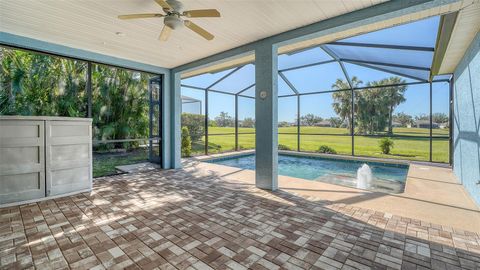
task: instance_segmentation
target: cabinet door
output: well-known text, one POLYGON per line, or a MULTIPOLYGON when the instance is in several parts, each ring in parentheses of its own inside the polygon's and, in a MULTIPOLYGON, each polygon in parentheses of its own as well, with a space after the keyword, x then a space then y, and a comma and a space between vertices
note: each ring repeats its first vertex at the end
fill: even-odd
POLYGON ((0 204, 41 198, 45 197, 45 164, 44 160, 45 156, 44 147, 44 121, 4 120, 0 120, 0 204))
POLYGON ((45 127, 46 131, 46 174, 47 196, 50 196, 89 189, 91 188, 92 171, 91 134, 91 126, 90 122, 80 121, 46 121, 45 127))

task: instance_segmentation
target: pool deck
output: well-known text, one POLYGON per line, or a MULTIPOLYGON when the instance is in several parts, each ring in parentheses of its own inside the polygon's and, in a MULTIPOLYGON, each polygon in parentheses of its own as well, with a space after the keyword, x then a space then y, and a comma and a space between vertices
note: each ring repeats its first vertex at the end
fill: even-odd
MULTIPOLYGON (((405 217, 429 222, 446 227, 480 233, 480 209, 458 181, 450 167, 441 165, 411 162, 404 192, 399 194, 391 194, 369 191, 320 182, 285 176, 279 176, 279 189, 300 195, 307 196, 317 200, 328 201, 333 205, 347 205, 384 212, 397 216, 405 217)), ((233 180, 246 185, 255 185, 255 171, 204 162, 209 159, 228 156, 233 156, 254 153, 250 150, 240 152, 197 157, 183 160, 185 169, 192 172, 219 175, 226 179, 233 180)), ((368 159, 377 162, 396 162, 391 160, 384 160, 368 159)))

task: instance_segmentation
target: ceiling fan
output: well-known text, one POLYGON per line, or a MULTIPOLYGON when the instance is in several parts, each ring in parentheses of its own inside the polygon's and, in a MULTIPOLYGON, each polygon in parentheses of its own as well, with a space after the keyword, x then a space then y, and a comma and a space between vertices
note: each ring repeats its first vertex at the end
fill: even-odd
POLYGON ((123 20, 149 18, 164 18, 164 26, 158 39, 165 42, 169 37, 172 31, 184 25, 207 40, 212 40, 215 36, 191 21, 182 19, 182 17, 192 18, 209 17, 220 17, 220 14, 218 10, 214 9, 188 10, 184 11, 182 3, 176 0, 154 0, 157 4, 161 6, 163 10, 166 14, 156 13, 137 14, 119 15, 118 18, 123 20))

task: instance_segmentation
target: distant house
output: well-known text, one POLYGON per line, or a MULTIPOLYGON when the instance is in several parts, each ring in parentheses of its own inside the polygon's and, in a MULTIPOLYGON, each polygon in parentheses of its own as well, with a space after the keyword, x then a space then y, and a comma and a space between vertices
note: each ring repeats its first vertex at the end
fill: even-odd
POLYGON ((443 123, 440 123, 439 126, 440 129, 444 129, 449 128, 449 123, 447 122, 443 123))
POLYGON ((332 125, 330 121, 326 120, 325 120, 323 121, 322 121, 315 123, 315 126, 320 127, 332 127, 332 125))
POLYGON ((402 124, 398 122, 394 121, 392 121, 392 127, 402 127, 402 124))
MULTIPOLYGON (((430 121, 428 120, 419 120, 417 121, 416 122, 416 127, 419 128, 430 128, 430 121)), ((432 122, 432 127, 433 129, 437 129, 439 128, 439 124, 435 122, 432 122)))

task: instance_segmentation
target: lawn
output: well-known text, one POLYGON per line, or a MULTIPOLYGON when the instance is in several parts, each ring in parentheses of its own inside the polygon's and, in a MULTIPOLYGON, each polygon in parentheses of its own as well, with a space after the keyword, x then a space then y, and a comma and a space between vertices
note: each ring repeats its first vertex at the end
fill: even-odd
POLYGON ((138 148, 132 151, 124 152, 103 152, 105 153, 94 152, 93 157, 93 177, 97 177, 115 174, 117 173, 116 166, 133 164, 143 162, 148 160, 148 148, 138 148))
MULTIPOLYGON (((394 128, 394 134, 397 135, 407 136, 400 138, 393 138, 395 144, 391 154, 387 155, 381 153, 378 143, 381 137, 377 137, 355 136, 355 155, 385 158, 416 160, 429 161, 429 138, 417 138, 414 136, 429 136, 429 129, 413 128, 394 128)), ((311 127, 301 127, 301 151, 314 152, 322 145, 326 145, 331 147, 341 154, 351 155, 351 136, 338 136, 341 135, 348 135, 347 129, 343 128, 311 127), (326 134, 324 135, 313 135, 315 134, 326 134)), ((209 152, 213 153, 233 151, 235 147, 235 129, 232 127, 209 127, 209 152), (214 135, 217 134, 227 134, 231 132, 231 135, 214 135)), ((449 156, 449 147, 447 138, 434 138, 432 146, 432 160, 436 162, 448 162, 449 156)), ((298 127, 281 127, 279 130, 279 143, 287 146, 293 150, 297 150, 297 134, 281 134, 284 133, 296 133, 298 127)), ((255 146, 255 135, 245 133, 254 133, 254 128, 239 128, 239 149, 253 149, 255 146)), ((193 152, 196 154, 203 154, 204 148, 204 139, 193 143, 193 152)), ((433 136, 449 136, 449 129, 434 129, 432 132, 433 136)))
MULTIPOLYGON (((429 161, 429 138, 418 138, 414 136, 429 136, 429 129, 409 128, 395 128, 393 134, 413 137, 393 138, 395 144, 391 154, 387 155, 381 153, 378 144, 381 137, 375 137, 355 136, 355 155, 362 156, 429 161)), ((351 155, 351 138, 348 134, 345 128, 307 127, 301 127, 301 151, 314 152, 322 145, 326 145, 336 150, 338 154, 351 155)), ((138 163, 148 160, 148 148, 139 148, 132 151, 124 152, 116 152, 94 153, 93 170, 94 177, 104 176, 117 173, 115 166, 138 163)), ((209 127, 209 153, 215 153, 233 151, 235 147, 235 129, 231 127, 209 127), (216 134, 231 134, 229 135, 214 135, 216 134)), ((448 138, 434 138, 432 160, 436 162, 448 162, 449 156, 448 138)), ((287 146, 293 150, 297 150, 297 127, 280 127, 279 132, 279 143, 287 146)), ((255 149, 255 130, 251 128, 239 128, 239 149, 255 149)), ((200 141, 192 142, 193 153, 197 155, 204 153, 204 138, 200 141)), ((434 136, 448 136, 448 129, 436 129, 432 131, 434 136)))

